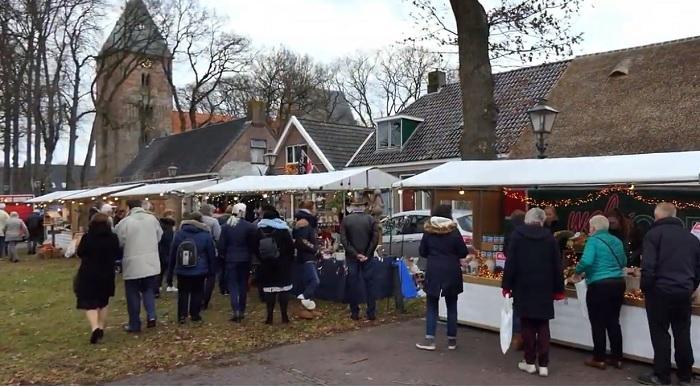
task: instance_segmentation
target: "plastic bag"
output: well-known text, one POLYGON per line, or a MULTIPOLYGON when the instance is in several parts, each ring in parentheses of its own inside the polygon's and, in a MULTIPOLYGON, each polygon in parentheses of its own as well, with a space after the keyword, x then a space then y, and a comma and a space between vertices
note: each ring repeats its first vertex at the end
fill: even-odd
POLYGON ((72 239, 68 245, 64 254, 64 258, 69 258, 73 257, 76 253, 78 243, 78 239, 72 239))
POLYGON ((506 354, 511 345, 513 325, 513 299, 510 297, 505 297, 504 300, 503 307, 501 311, 500 339, 501 350, 503 354, 506 354))
POLYGON ((399 277, 401 286, 401 291, 404 298, 414 298, 418 297, 416 285, 411 274, 408 269, 403 259, 397 259, 396 264, 398 268, 399 277))
POLYGON ((581 312, 585 319, 588 319, 588 314, 586 300, 587 284, 585 279, 575 283, 576 292, 581 312))

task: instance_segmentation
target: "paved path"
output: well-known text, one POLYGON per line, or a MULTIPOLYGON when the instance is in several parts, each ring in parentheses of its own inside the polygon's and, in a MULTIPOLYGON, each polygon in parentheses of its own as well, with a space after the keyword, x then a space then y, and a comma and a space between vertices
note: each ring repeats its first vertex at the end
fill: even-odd
MULTIPOLYGON (((261 352, 210 364, 189 366, 165 373, 152 373, 116 381, 115 384, 138 385, 391 385, 531 385, 535 384, 556 385, 634 385, 637 374, 650 371, 648 366, 632 362, 626 363, 624 369, 602 371, 585 367, 582 362, 588 353, 557 346, 552 348, 549 378, 527 375, 518 370, 516 365, 522 353, 501 354, 497 334, 470 328, 459 328, 458 351, 447 351, 444 337, 439 343, 443 345, 437 352, 425 352, 414 349, 415 340, 421 337, 425 321, 414 320, 401 323, 370 328, 305 343, 274 348, 261 352)), ((440 326, 438 335, 444 335, 444 326, 440 326)))

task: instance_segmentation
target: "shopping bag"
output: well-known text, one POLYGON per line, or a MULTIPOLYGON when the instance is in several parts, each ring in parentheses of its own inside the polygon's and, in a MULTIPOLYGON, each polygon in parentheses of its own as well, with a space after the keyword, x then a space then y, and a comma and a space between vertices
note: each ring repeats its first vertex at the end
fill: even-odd
POLYGON ((500 339, 500 343, 502 352, 504 355, 511 346, 513 323, 513 299, 510 297, 505 297, 504 300, 503 307, 501 311, 500 339))
POLYGON ((416 285, 411 274, 408 269, 408 268, 403 259, 397 259, 396 262, 398 269, 399 276, 401 288, 401 292, 404 298, 417 298, 417 290, 416 285))
POLYGON ((586 300, 587 287, 586 280, 584 279, 576 283, 575 282, 575 287, 580 308, 581 312, 585 319, 588 319, 588 316, 586 300))

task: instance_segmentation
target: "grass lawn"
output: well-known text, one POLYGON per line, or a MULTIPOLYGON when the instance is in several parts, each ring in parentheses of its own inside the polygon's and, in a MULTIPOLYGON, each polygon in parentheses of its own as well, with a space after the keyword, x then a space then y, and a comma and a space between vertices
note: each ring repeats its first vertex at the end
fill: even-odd
MULTIPOLYGON (((75 310, 75 300, 72 290, 72 279, 78 265, 77 259, 44 260, 24 256, 21 262, 14 264, 0 259, 0 365, 0 384, 91 384, 107 382, 121 377, 229 357, 278 345, 301 342, 339 332, 363 328, 369 324, 350 321, 345 305, 320 302, 318 308, 323 315, 313 320, 294 319, 289 326, 279 324, 279 311, 275 316, 275 326, 264 325, 264 305, 259 302, 256 294, 250 295, 247 321, 241 325, 228 322, 230 312, 228 299, 216 291, 209 311, 203 312, 204 324, 197 326, 176 324, 176 294, 166 293, 157 303, 159 326, 155 329, 146 329, 137 336, 124 333, 120 327, 128 320, 122 282, 117 280, 117 296, 111 300, 108 325, 103 343, 96 345, 89 345, 89 326, 82 311, 75 310)), ((378 302, 380 311, 378 324, 415 317, 423 313, 422 303, 418 301, 407 302, 408 314, 398 315, 386 301, 378 302)), ((289 312, 293 317, 298 309, 297 302, 293 302, 289 312)), ((146 316, 142 310, 142 321, 146 316)))

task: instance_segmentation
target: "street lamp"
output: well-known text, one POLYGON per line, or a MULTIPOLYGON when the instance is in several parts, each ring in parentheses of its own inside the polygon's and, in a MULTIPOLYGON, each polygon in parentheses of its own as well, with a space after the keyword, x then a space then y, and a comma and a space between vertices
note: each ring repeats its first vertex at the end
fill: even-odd
POLYGON ((537 137, 536 147, 538 151, 538 158, 542 159, 546 157, 545 152, 548 144, 545 143, 545 136, 551 133, 558 111, 550 106, 546 105, 546 99, 542 98, 538 100, 537 104, 527 111, 530 119, 533 131, 537 137))
POLYGON ((278 155, 270 150, 268 150, 268 152, 264 154, 265 161, 267 168, 266 175, 274 175, 274 166, 276 162, 277 156, 278 155))
POLYGON ((174 165, 170 165, 167 169, 168 176, 172 178, 176 176, 178 171, 178 167, 174 165))

